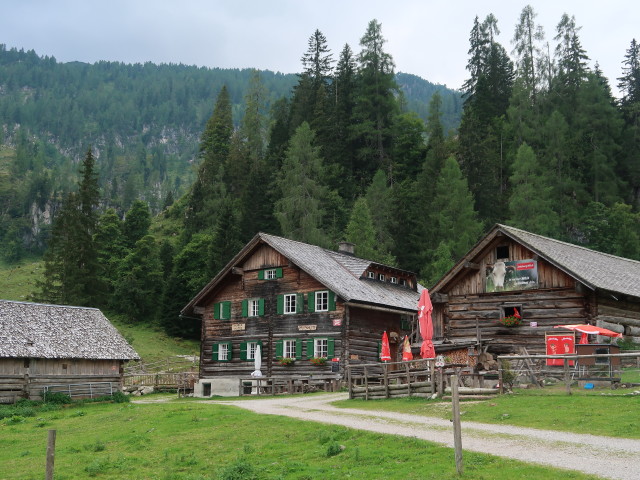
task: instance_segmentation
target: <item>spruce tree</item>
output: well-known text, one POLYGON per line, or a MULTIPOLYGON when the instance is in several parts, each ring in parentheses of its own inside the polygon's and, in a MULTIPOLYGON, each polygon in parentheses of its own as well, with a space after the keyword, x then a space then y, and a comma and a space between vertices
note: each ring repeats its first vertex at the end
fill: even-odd
POLYGON ((513 226, 546 236, 557 237, 559 232, 559 219, 555 208, 556 204, 552 195, 551 177, 547 175, 541 168, 533 150, 524 142, 520 147, 513 165, 513 173, 510 179, 512 187, 512 192, 509 202, 510 211, 509 224, 513 226))
POLYGON ((345 239, 355 245, 354 251, 356 256, 387 265, 395 265, 395 260, 392 255, 379 244, 377 240, 377 236, 369 206, 365 197, 360 197, 355 203, 351 213, 350 219, 345 232, 345 239))
POLYGON ((326 247, 329 243, 322 229, 325 214, 324 201, 328 194, 328 190, 325 185, 325 176, 323 162, 318 148, 314 143, 315 136, 308 123, 304 122, 297 130, 292 138, 282 167, 277 178, 276 183, 280 198, 275 202, 275 216, 279 223, 283 235, 288 238, 326 247))

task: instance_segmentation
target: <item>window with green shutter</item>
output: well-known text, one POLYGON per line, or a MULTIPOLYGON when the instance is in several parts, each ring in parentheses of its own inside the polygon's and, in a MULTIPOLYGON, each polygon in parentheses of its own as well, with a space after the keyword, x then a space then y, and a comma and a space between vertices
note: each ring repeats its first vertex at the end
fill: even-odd
POLYGON ((254 340, 255 341, 245 341, 240 344, 240 359, 244 361, 255 361, 255 355, 257 347, 260 346, 261 356, 265 353, 262 347, 262 342, 254 340))
POLYGON ((283 277, 283 268, 272 268, 270 269, 260 270, 258 273, 258 280, 274 280, 283 277))
POLYGON ((212 361, 217 362, 228 362, 232 360, 232 342, 217 342, 212 345, 212 361))
POLYGON ((231 318, 231 301, 223 301, 214 304, 214 310, 213 314, 215 319, 220 320, 227 320, 231 318))
POLYGON ((336 307, 335 302, 335 296, 334 292, 327 290, 321 290, 308 293, 307 304, 309 313, 328 311, 334 311, 336 307))
POLYGON ((307 358, 318 358, 323 357, 329 359, 334 357, 335 351, 335 342, 333 338, 315 338, 307 340, 306 350, 306 354, 307 358))
POLYGON ((265 302, 264 299, 246 299, 242 301, 242 317, 256 317, 264 315, 264 306, 265 302))
POLYGON ((302 339, 285 339, 276 341, 276 359, 285 358, 293 358, 298 360, 302 358, 302 347, 303 343, 302 339))

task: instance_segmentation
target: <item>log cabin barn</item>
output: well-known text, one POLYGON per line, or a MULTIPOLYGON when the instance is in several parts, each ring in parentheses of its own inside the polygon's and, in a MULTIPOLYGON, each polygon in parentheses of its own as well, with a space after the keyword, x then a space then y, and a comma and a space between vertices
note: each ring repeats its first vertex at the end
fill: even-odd
POLYGON ((352 244, 342 243, 338 252, 268 234, 258 233, 190 302, 181 312, 184 317, 201 317, 202 333, 200 369, 200 380, 195 389, 195 395, 208 396, 212 394, 238 395, 238 378, 249 376, 254 370, 255 353, 259 344, 261 355, 261 373, 265 376, 314 376, 329 375, 339 378, 348 364, 379 362, 379 348, 383 332, 388 331, 393 358, 401 358, 401 342, 404 336, 411 333, 419 297, 417 280, 414 273, 355 257, 352 244))
POLYGON ((523 346, 529 353, 545 354, 545 333, 560 333, 556 325, 587 323, 622 333, 636 341, 640 340, 640 262, 603 253, 538 235, 519 229, 498 224, 443 276, 430 291, 434 309, 433 316, 435 337, 445 342, 475 341, 478 333, 489 346, 490 353, 520 353, 523 346), (520 327, 506 327, 499 320, 513 315, 517 311, 521 318, 520 327))
POLYGON ((100 310, 92 308, 52 305, 0 300, 0 403, 13 403, 19 398, 41 400, 45 390, 66 393, 75 398, 99 395, 122 389, 124 362, 140 359, 138 355, 100 310))

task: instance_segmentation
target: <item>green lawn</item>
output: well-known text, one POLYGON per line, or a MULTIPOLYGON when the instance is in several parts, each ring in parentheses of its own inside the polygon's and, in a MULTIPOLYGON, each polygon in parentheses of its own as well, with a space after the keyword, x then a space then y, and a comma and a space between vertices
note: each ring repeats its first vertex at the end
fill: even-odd
POLYGON ((51 411, 37 411, 34 416, 14 416, 0 420, 0 480, 42 480, 44 473, 48 429, 57 430, 55 465, 55 480, 103 479, 214 480, 260 480, 401 479, 405 480, 448 479, 498 480, 563 478, 570 479, 594 479, 598 477, 552 469, 465 451, 465 473, 461 478, 456 474, 453 450, 420 440, 366 432, 273 416, 262 416, 233 407, 191 401, 159 404, 89 404, 51 411))
POLYGON ((42 279, 44 267, 44 262, 40 259, 25 259, 15 264, 8 264, 0 262, 0 292, 1 299, 8 300, 25 301, 29 301, 29 295, 36 291, 36 282, 42 279))
MULTIPOLYGON (((572 395, 567 395, 563 387, 526 390, 517 390, 512 394, 501 395, 487 401, 461 403, 461 421, 473 421, 487 423, 496 423, 562 431, 628 438, 640 438, 640 422, 636 421, 640 407, 640 395, 628 395, 634 391, 639 389, 600 389, 588 392, 574 387, 572 395)), ((450 402, 434 401, 417 398, 403 398, 384 400, 347 400, 334 403, 340 407, 390 411, 448 418, 451 414, 450 402)))

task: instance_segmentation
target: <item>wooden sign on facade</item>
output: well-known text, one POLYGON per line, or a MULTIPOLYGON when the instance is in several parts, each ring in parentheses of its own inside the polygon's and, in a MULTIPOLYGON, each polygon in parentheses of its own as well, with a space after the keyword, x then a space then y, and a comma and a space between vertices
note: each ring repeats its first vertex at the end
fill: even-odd
POLYGON ((231 325, 231 330, 234 331, 244 331, 245 329, 245 324, 243 323, 235 323, 231 325))
POLYGON ((314 331, 317 329, 317 325, 298 325, 298 331, 314 331))

